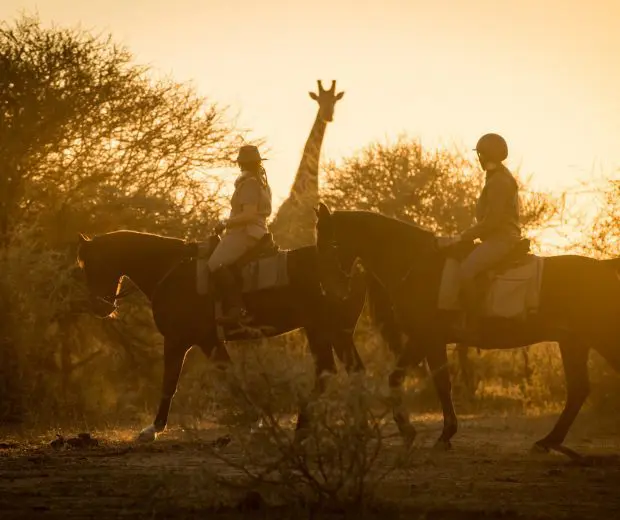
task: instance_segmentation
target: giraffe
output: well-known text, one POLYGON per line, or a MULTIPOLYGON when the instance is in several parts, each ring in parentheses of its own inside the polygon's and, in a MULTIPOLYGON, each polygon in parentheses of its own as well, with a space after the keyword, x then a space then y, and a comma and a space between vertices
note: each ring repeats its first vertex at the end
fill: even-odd
POLYGON ((288 197, 281 205, 272 221, 270 228, 275 240, 281 247, 290 249, 309 245, 314 242, 314 229, 315 217, 314 208, 318 205, 319 197, 319 160, 321 148, 328 122, 332 121, 336 102, 343 97, 344 92, 336 93, 336 81, 332 81, 331 89, 324 89, 320 80, 317 80, 318 93, 309 92, 310 97, 317 102, 319 106, 315 120, 305 145, 300 163, 288 197))

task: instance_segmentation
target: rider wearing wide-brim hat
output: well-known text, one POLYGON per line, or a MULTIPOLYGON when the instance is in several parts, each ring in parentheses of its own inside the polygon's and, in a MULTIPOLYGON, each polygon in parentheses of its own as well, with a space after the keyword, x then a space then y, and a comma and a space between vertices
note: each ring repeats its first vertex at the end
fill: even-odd
POLYGON ((257 147, 252 145, 244 145, 239 150, 236 162, 240 169, 240 174, 235 182, 235 189, 230 202, 231 207, 229 217, 225 223, 225 232, 220 242, 208 260, 208 266, 219 293, 224 301, 224 315, 219 321, 235 323, 241 321, 245 316, 242 297, 242 289, 230 267, 258 243, 263 236, 268 233, 267 221, 272 211, 272 195, 263 164, 263 160, 257 147))

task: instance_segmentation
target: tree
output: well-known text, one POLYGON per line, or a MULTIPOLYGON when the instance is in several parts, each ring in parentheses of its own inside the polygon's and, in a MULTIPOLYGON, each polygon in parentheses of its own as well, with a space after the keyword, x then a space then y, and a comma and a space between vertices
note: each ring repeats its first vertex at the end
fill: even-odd
MULTIPOLYGON (((30 366, 23 361, 25 345, 17 345, 26 331, 33 355, 50 356, 56 346, 42 339, 53 323, 68 326, 78 319, 67 319, 74 311, 84 284, 76 283, 74 270, 77 232, 97 233, 125 227, 187 237, 203 237, 221 209, 218 179, 208 173, 211 168, 227 164, 235 149, 237 134, 224 109, 200 96, 189 85, 179 84, 168 78, 154 80, 148 68, 133 64, 131 53, 111 40, 74 29, 43 28, 37 18, 25 16, 13 23, 0 25, 0 367, 30 366)), ((15 390, 14 376, 19 370, 0 370, 0 393, 15 395, 15 403, 24 396, 15 390)), ((14 415, 19 406, 6 405, 0 416, 14 415)))
MULTIPOLYGON (((68 29, 43 29, 35 18, 23 18, 11 26, 3 25, 0 31, 0 97, 3 123, 0 127, 0 155, 3 159, 1 183, 2 209, 0 224, 4 244, 8 242, 15 223, 35 219, 43 215, 68 218, 67 213, 79 211, 82 228, 94 229, 110 227, 109 214, 114 214, 119 225, 137 220, 150 227, 165 228, 171 212, 185 211, 182 217, 188 220, 206 207, 212 207, 205 198, 205 188, 194 175, 227 162, 232 155, 234 143, 232 129, 224 119, 224 112, 197 95, 191 88, 168 79, 153 81, 147 68, 132 64, 131 53, 108 39, 97 38, 87 33, 68 29)), ((67 238, 73 240, 73 230, 67 229, 67 238)))
POLYGON ((593 254, 598 257, 616 257, 620 256, 620 182, 616 179, 607 179, 604 185, 600 188, 596 194, 597 206, 598 210, 592 219, 590 229, 586 232, 587 240, 583 242, 588 245, 584 248, 586 254, 593 254))
MULTIPOLYGON (((389 216, 413 222, 441 234, 455 234, 474 224, 475 204, 484 180, 477 166, 457 150, 425 150, 417 140, 402 136, 394 143, 383 144, 372 143, 354 156, 343 160, 341 164, 332 161, 326 165, 326 178, 323 190, 323 199, 334 207, 341 209, 357 209, 377 211, 389 216)), ((557 211, 555 200, 549 194, 528 192, 521 196, 523 226, 526 231, 542 225, 554 217, 557 211)), ((520 181, 522 190, 525 185, 520 181)))

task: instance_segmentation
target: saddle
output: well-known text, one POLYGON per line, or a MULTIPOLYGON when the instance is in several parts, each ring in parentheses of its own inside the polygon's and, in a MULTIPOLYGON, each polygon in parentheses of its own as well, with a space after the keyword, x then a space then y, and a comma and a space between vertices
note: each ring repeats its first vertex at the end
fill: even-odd
MULTIPOLYGON (((529 314, 538 310, 543 266, 543 259, 531 253, 531 243, 529 239, 523 239, 516 243, 512 251, 478 278, 479 294, 484 303, 483 307, 485 316, 489 317, 514 318, 521 319, 529 314)), ((456 244, 445 248, 446 261, 442 274, 438 298, 438 308, 442 310, 461 311, 460 294, 459 265, 479 245, 470 242, 456 244)))
MULTIPOLYGON (((501 260, 490 269, 495 273, 498 273, 527 261, 531 251, 531 242, 528 238, 523 238, 517 242, 512 250, 501 260)), ((475 249, 481 245, 480 243, 468 242, 460 242, 445 248, 445 257, 461 262, 471 254, 475 249)))
MULTIPOLYGON (((274 240, 272 233, 266 233, 259 240, 256 245, 249 250, 230 267, 241 285, 243 292, 250 292, 288 284, 287 258, 286 251, 281 250, 274 240)), ((195 244, 193 252, 196 259, 197 290, 199 294, 207 294, 209 290, 207 261, 214 250, 220 242, 220 237, 218 233, 213 233, 207 241, 195 244)))
MULTIPOLYGON (((272 233, 268 232, 260 238, 256 245, 244 254, 234 265, 239 269, 245 265, 257 259, 277 255, 281 251, 279 247, 274 241, 272 233)), ((218 241, 219 243, 219 236, 218 241)))
MULTIPOLYGON (((239 268, 256 259, 278 254, 282 251, 275 242, 271 233, 266 233, 257 243, 255 246, 248 251, 239 259, 235 263, 235 267, 239 268)), ((217 246, 221 240, 219 233, 214 233, 208 237, 207 241, 201 242, 191 242, 185 244, 187 257, 190 258, 208 258, 217 246)))

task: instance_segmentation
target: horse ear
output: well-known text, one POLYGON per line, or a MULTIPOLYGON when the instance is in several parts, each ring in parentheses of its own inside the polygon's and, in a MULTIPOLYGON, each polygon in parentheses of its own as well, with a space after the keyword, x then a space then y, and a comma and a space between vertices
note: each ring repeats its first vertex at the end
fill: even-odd
POLYGON ((319 206, 317 214, 319 218, 328 218, 332 215, 329 209, 324 203, 320 203, 319 206))

